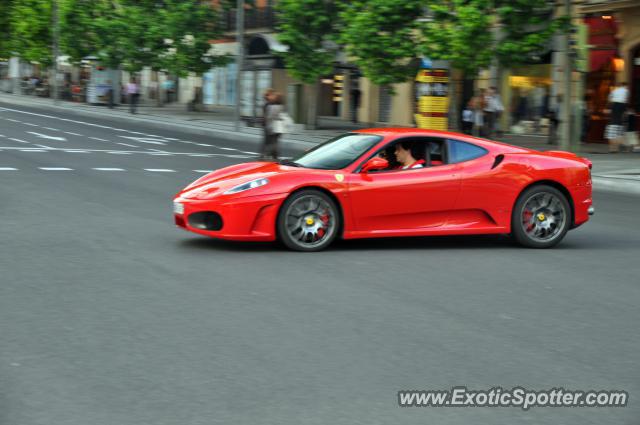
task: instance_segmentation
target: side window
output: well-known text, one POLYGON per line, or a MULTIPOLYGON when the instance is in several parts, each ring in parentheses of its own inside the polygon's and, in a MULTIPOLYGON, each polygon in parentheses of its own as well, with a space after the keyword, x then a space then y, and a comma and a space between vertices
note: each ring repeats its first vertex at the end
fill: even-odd
POLYGON ((454 140, 448 140, 448 145, 449 163, 457 163, 472 160, 481 157, 489 152, 483 148, 470 143, 463 142, 454 140))

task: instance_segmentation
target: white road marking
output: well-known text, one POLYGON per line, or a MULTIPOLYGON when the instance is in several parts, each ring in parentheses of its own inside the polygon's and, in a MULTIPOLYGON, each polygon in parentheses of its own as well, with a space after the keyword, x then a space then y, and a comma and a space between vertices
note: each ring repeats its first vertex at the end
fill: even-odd
POLYGON ((175 172, 175 170, 169 169, 144 169, 145 171, 156 172, 175 172))
POLYGON ((43 149, 51 149, 51 147, 45 145, 35 144, 33 145, 43 149))
POLYGON ((41 170, 48 171, 71 171, 74 169, 62 167, 37 167, 41 170))
POLYGON ((71 153, 89 153, 88 151, 84 150, 67 150, 64 152, 71 153))
POLYGON ((0 138, 6 138, 6 136, 1 134, 0 133, 0 138))
POLYGON ((208 147, 212 147, 212 145, 208 144, 200 143, 196 143, 196 145, 201 146, 208 147))
POLYGON ((188 156, 193 157, 209 157, 213 154, 191 154, 188 156))
POLYGON ((9 140, 10 140, 22 143, 28 143, 26 144, 31 143, 20 139, 13 138, 9 138, 9 140))
POLYGON ((128 144, 126 143, 116 142, 117 144, 129 147, 138 148, 139 146, 128 144))
POLYGON ((64 131, 65 135, 66 134, 77 136, 83 137, 83 135, 81 134, 76 133, 72 132, 64 131))
POLYGON ((219 148, 219 149, 232 151, 236 151, 237 149, 232 148, 220 147, 219 148))
POLYGON ((1 146, 0 149, 3 150, 36 151, 41 152, 76 152, 80 151, 92 153, 102 153, 126 155, 135 154, 140 154, 153 155, 159 153, 181 156, 194 156, 213 157, 236 158, 243 158, 247 159, 252 157, 248 155, 212 153, 207 154, 188 152, 170 152, 162 151, 158 152, 142 151, 123 151, 103 149, 81 149, 59 148, 50 148, 46 150, 19 146, 1 146))
POLYGON ((89 139, 100 141, 107 142, 110 140, 108 140, 96 137, 89 137, 89 139))
POLYGON ((7 167, 0 167, 0 171, 15 171, 19 170, 17 168, 7 167))
POLYGON ((44 129, 52 131, 57 131, 57 132, 61 131, 61 130, 49 127, 41 127, 44 129))
POLYGON ((22 122, 14 119, 6 118, 6 120, 13 122, 19 123, 22 122))
POLYGON ((119 137, 129 139, 139 143, 143 143, 159 145, 166 145, 166 141, 152 138, 144 137, 121 136, 120 136, 117 137, 119 137))
POLYGON ((46 135, 35 132, 28 132, 26 133, 32 134, 40 138, 48 139, 52 140, 61 141, 66 141, 67 139, 63 137, 59 137, 51 136, 46 135))
POLYGON ((149 155, 156 156, 170 156, 173 154, 167 153, 152 153, 149 155))
POLYGON ((31 123, 23 123, 26 125, 35 127, 39 127, 39 125, 31 123))
POLYGON ((210 173, 214 171, 212 170, 193 170, 194 172, 201 173, 210 173))
POLYGON ((125 169, 119 168, 93 168, 93 170, 102 171, 125 171, 125 169))

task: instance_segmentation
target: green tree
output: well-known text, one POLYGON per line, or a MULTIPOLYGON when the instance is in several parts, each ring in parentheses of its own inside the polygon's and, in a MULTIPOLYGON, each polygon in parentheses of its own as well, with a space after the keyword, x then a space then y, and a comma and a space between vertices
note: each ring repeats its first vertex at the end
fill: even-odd
POLYGON ((496 55, 501 64, 507 67, 526 63, 537 60, 539 56, 549 50, 549 44, 552 37, 558 31, 565 30, 568 23, 566 17, 553 18, 555 4, 546 0, 498 0, 496 12, 501 26, 502 36, 496 47, 496 55))
POLYGON ((479 70, 489 66, 494 55, 492 25, 495 21, 492 11, 494 6, 490 0, 432 0, 429 4, 430 16, 424 23, 422 27, 423 39, 420 50, 423 55, 432 59, 450 60, 452 67, 461 70, 466 75, 475 76, 479 70))
POLYGON ((419 34, 419 19, 424 13, 424 0, 357 0, 342 3, 340 14, 342 28, 338 39, 346 48, 348 55, 352 58, 365 75, 375 83, 381 85, 388 85, 406 81, 415 75, 415 68, 411 60, 416 58, 420 49, 419 34))
POLYGON ((97 56, 103 64, 111 68, 117 68, 127 55, 122 43, 129 37, 128 15, 125 6, 115 1, 109 0, 67 0, 62 12, 61 27, 61 39, 62 51, 71 57, 72 61, 79 62, 84 58, 90 56, 97 56))
POLYGON ((14 0, 11 5, 9 13, 10 31, 8 47, 11 51, 19 54, 22 59, 33 62, 38 62, 47 67, 53 63, 51 47, 52 43, 51 20, 51 0, 14 0))
POLYGON ((307 123, 311 128, 316 127, 317 114, 318 82, 320 77, 330 74, 333 70, 337 46, 332 38, 335 23, 338 17, 338 9, 335 1, 327 0, 282 0, 277 3, 278 33, 278 40, 288 46, 288 51, 282 55, 286 68, 292 76, 307 84, 309 96, 314 101, 308 102, 307 123))
POLYGON ((11 56, 11 50, 9 45, 10 39, 11 30, 10 21, 10 13, 12 6, 12 0, 0 0, 0 57, 6 58, 11 56))

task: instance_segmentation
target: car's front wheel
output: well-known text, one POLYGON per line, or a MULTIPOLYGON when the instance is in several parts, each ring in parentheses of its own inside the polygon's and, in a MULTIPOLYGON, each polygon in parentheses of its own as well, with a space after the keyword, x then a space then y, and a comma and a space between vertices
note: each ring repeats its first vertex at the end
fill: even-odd
POLYGON ((556 188, 546 185, 536 185, 524 191, 519 197, 512 212, 512 233, 517 242, 525 246, 535 248, 550 248, 559 243, 565 236, 571 224, 571 207, 565 195, 556 188))
POLYGON ((306 189, 295 193, 285 200, 279 213, 277 226, 279 239, 289 248, 293 250, 310 252, 324 249, 336 238, 340 224, 340 216, 336 204, 326 193, 313 189, 306 189))

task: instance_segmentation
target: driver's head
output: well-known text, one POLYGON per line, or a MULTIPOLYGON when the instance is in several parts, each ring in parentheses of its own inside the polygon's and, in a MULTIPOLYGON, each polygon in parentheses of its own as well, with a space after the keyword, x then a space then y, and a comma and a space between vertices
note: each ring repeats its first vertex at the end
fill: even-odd
POLYGON ((413 156, 411 152, 411 144, 406 142, 401 142, 396 144, 395 149, 395 154, 397 161, 403 165, 409 165, 415 162, 415 158, 413 156))

